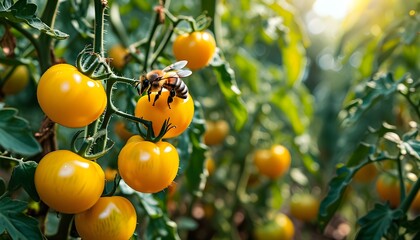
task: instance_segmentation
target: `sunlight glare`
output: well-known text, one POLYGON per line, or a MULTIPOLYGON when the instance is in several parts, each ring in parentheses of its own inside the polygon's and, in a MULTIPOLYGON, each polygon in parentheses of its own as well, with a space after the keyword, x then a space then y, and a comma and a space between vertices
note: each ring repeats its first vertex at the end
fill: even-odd
POLYGON ((351 0, 316 0, 313 6, 313 9, 316 14, 323 17, 331 17, 337 19, 343 19, 351 8, 351 0))

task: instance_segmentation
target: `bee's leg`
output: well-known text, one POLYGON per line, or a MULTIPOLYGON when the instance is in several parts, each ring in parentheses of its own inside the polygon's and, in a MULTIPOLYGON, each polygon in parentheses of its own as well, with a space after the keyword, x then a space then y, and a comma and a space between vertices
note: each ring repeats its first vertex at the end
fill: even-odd
POLYGON ((167 100, 167 101, 168 106, 171 110, 170 103, 172 103, 174 98, 176 95, 176 93, 174 89, 172 89, 171 88, 170 93, 167 100))
POLYGON ((157 93, 155 96, 153 104, 154 107, 156 101, 157 101, 160 96, 163 89, 162 87, 157 93))
POLYGON ((148 97, 148 101, 150 102, 150 100, 151 90, 149 89, 147 93, 148 97))

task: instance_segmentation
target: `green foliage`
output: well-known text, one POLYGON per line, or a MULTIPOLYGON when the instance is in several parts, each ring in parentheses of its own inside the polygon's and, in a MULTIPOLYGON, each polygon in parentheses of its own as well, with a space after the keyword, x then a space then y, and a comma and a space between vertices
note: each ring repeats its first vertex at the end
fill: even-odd
POLYGON ((42 235, 38 226, 38 221, 35 219, 23 213, 27 207, 27 204, 24 202, 12 199, 7 197, 2 197, 4 198, 0 198, 0 232, 4 233, 5 231, 16 239, 42 239, 42 235))
POLYGON ((36 162, 32 161, 25 161, 27 162, 22 162, 14 168, 12 174, 8 187, 8 191, 12 192, 15 191, 21 187, 25 190, 34 201, 40 201, 37 191, 36 192, 34 181, 33 181, 37 164, 36 162))
POLYGON ((30 3, 26 0, 19 0, 15 3, 11 0, 4 0, 0 7, 0 17, 12 22, 16 23, 20 23, 22 22, 27 24, 31 27, 58 39, 64 39, 68 38, 68 34, 66 34, 58 30, 50 28, 48 25, 43 22, 36 16, 37 6, 36 4, 30 3))
POLYGON ((41 151, 41 147, 32 134, 29 126, 29 122, 22 118, 17 115, 19 110, 11 108, 4 108, 0 110, 0 146, 4 149, 23 156, 33 156, 41 151))

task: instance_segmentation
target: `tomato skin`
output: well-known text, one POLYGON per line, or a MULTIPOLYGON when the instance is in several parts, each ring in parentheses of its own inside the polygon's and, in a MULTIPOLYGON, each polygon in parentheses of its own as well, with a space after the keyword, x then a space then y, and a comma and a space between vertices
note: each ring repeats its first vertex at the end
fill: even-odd
POLYGON ((128 55, 128 50, 121 45, 119 44, 115 44, 110 48, 108 52, 109 58, 111 58, 112 59, 110 63, 112 67, 113 67, 118 70, 122 70, 126 64, 127 63, 126 59, 127 53, 128 55))
POLYGON ((107 104, 107 96, 101 82, 92 79, 79 72, 76 67, 68 64, 58 64, 49 68, 42 76, 38 84, 37 93, 38 101, 41 108, 48 117, 55 122, 66 127, 75 128, 83 127, 95 121, 103 112, 107 104))
POLYGON ((194 114, 194 103, 192 98, 189 93, 187 99, 183 99, 178 97, 175 97, 170 105, 171 108, 168 107, 167 100, 169 95, 169 91, 162 91, 161 95, 153 107, 153 103, 154 99, 157 93, 153 91, 150 96, 150 103, 147 95, 143 96, 139 99, 135 108, 135 116, 152 122, 154 134, 157 136, 161 130, 163 124, 165 120, 169 119, 170 123, 175 127, 170 129, 164 136, 163 138, 171 138, 176 137, 183 133, 187 129, 193 118, 194 114))
MULTIPOLYGON (((399 206, 401 193, 400 192, 400 183, 398 178, 387 173, 381 173, 378 177, 377 181, 376 182, 376 190, 380 199, 383 201, 387 201, 391 204, 389 205, 394 208, 399 206)), ((408 183, 405 187, 409 187, 408 183)))
POLYGON ((135 230, 137 222, 137 217, 135 209, 129 200, 120 196, 113 196, 109 197, 102 197, 90 208, 86 211, 76 214, 74 219, 76 228, 83 240, 127 240, 132 236, 135 230))
MULTIPOLYGON (((20 92, 28 85, 29 81, 29 73, 27 67, 23 65, 18 65, 14 70, 9 77, 10 78, 3 80, 5 81, 2 87, 2 91, 4 94, 11 95, 16 94, 20 92)), ((8 71, 4 69, 4 72, 1 74, 4 78, 8 71)))
POLYGON ((367 183, 371 182, 376 178, 377 174, 377 169, 375 165, 376 164, 371 163, 371 164, 366 165, 359 169, 353 177, 353 179, 355 182, 362 183, 367 183))
POLYGON ((196 31, 198 32, 186 33, 178 36, 175 40, 173 44, 173 53, 177 60, 187 60, 188 62, 187 67, 193 70, 197 70, 202 68, 208 65, 212 58, 216 50, 216 43, 214 38, 212 34, 206 31, 196 31))
POLYGON ((288 170, 290 166, 291 162, 291 158, 290 153, 287 148, 281 145, 274 145, 269 149, 259 149, 255 152, 254 157, 254 165, 256 166, 260 173, 274 180, 284 175, 288 170))
POLYGON ((132 188, 137 191, 147 193, 155 193, 164 189, 170 185, 177 175, 179 164, 179 157, 176 148, 168 142, 159 142, 155 143, 147 141, 143 141, 132 141, 126 144, 122 149, 118 157, 118 166, 120 174, 124 181, 132 188))
POLYGON ((58 150, 49 153, 42 158, 37 167, 35 173, 35 187, 42 201, 55 210, 59 212, 72 214, 81 212, 86 210, 94 205, 101 195, 103 191, 105 182, 105 177, 104 172, 100 166, 96 163, 88 160, 68 150, 58 150))
POLYGON ((316 219, 318 214, 319 208, 320 203, 319 200, 310 194, 306 193, 297 193, 299 194, 294 194, 291 199, 290 206, 290 211, 291 215, 300 220, 308 222, 312 221, 316 219))
POLYGON ((213 158, 208 158, 205 160, 205 164, 206 170, 207 170, 209 175, 212 175, 214 172, 216 168, 215 162, 213 158))
POLYGON ((275 218, 261 225, 257 225, 254 230, 255 239, 260 240, 292 240, 294 236, 295 229, 293 223, 288 216, 282 213, 278 213, 275 218))
POLYGON ((206 130, 204 136, 204 143, 207 145, 211 146, 221 144, 225 139, 229 132, 229 124, 224 120, 219 120, 217 121, 207 121, 206 124, 206 130))

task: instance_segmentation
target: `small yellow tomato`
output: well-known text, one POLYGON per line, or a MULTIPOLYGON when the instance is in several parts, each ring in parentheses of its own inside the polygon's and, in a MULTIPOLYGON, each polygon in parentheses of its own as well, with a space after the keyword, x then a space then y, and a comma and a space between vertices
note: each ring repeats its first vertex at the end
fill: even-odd
POLYGON ((76 229, 83 240, 127 240, 131 238, 135 230, 137 222, 137 217, 135 209, 129 200, 120 196, 113 196, 109 197, 101 197, 89 210, 76 214, 74 220, 76 229))
MULTIPOLYGON (((5 81, 2 87, 2 92, 5 94, 10 95, 18 93, 21 91, 28 85, 29 81, 29 73, 27 67, 23 65, 20 65, 16 67, 8 78, 3 80, 4 81, 5 81)), ((7 73, 8 75, 8 70, 5 70, 4 72, 0 74, 2 78, 6 76, 7 73)))
POLYGON ((229 132, 230 127, 226 120, 219 120, 217 121, 206 121, 206 130, 204 134, 204 143, 207 145, 211 146, 221 144, 225 139, 229 132))
POLYGON ((278 213, 275 218, 263 223, 256 226, 254 232, 255 239, 260 240, 292 240, 294 236, 295 231, 293 223, 288 216, 282 213, 278 213))
POLYGON ((109 49, 108 54, 108 55, 111 60, 110 65, 118 70, 122 70, 127 63, 126 58, 127 60, 128 50, 121 45, 119 44, 115 44, 109 49))
POLYGON ((254 154, 254 164, 257 168, 260 173, 272 179, 276 179, 284 175, 288 170, 290 166, 291 162, 291 156, 287 148, 281 145, 274 145, 269 149, 258 149, 254 154))
POLYGON ((318 199, 312 195, 307 193, 298 193, 293 195, 291 199, 290 206, 291 215, 300 220, 309 222, 315 220, 317 217, 320 203, 318 199))

